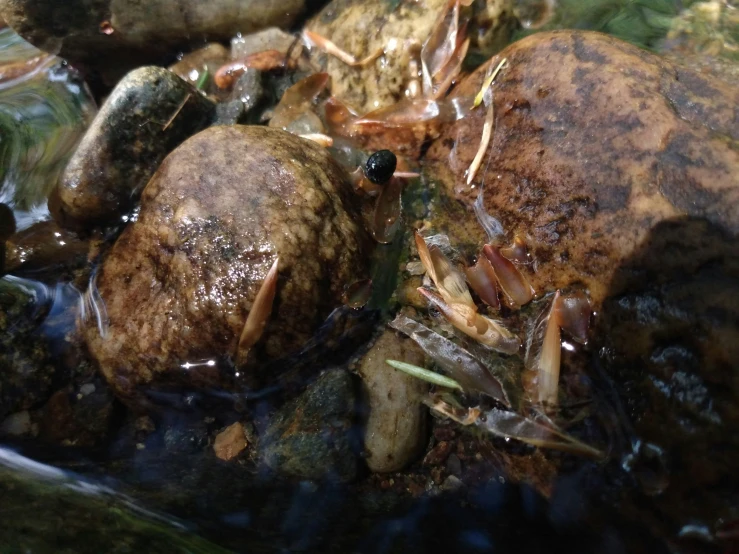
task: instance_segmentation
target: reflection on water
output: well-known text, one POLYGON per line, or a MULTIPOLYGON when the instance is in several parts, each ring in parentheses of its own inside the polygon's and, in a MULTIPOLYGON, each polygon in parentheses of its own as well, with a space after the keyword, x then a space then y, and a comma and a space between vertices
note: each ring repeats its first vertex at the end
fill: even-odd
POLYGON ((60 59, 43 53, 24 41, 8 27, 0 30, 0 203, 10 206, 15 213, 17 230, 24 229, 47 216, 46 201, 48 195, 85 129, 95 114, 95 105, 86 86, 79 76, 60 59))

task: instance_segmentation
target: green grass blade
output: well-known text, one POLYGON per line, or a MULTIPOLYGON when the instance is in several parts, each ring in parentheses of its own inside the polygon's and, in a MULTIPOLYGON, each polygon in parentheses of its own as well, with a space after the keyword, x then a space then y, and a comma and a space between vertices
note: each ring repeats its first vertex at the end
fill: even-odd
POLYGON ((432 371, 410 364, 401 361, 388 359, 386 363, 392 367, 420 379, 436 385, 454 389, 463 390, 460 384, 456 381, 450 378, 432 371))

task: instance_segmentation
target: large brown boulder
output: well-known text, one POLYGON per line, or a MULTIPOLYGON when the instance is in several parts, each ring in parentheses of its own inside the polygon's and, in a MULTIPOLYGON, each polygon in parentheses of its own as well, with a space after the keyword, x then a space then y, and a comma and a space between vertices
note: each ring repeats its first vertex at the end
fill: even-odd
MULTIPOLYGON (((535 35, 512 45, 461 84, 454 94, 473 95, 479 91, 487 70, 505 56, 509 61, 494 83, 495 130, 477 176, 468 186, 466 172, 480 145, 486 106, 482 106, 448 128, 427 154, 443 198, 436 206, 432 225, 474 248, 488 240, 473 213, 473 204, 484 182, 484 206, 509 235, 492 239, 505 244, 517 233, 526 239, 535 261, 524 269, 539 294, 579 283, 589 290, 596 313, 590 349, 592 363, 584 369, 592 397, 604 399, 596 413, 611 437, 610 456, 619 457, 641 492, 619 490, 619 510, 672 540, 687 523, 715 532, 717 522, 736 518, 739 452, 735 429, 739 422, 739 375, 736 370, 739 340, 739 124, 739 90, 705 73, 699 74, 613 38, 596 33, 565 31, 535 35)), ((572 374, 571 357, 564 356, 563 379, 572 374)))
POLYGON ((472 205, 484 182, 484 205, 510 235, 524 235, 536 261, 530 277, 535 290, 543 292, 578 282, 586 285, 597 305, 605 296, 617 266, 632 253, 658 222, 683 215, 702 217, 731 234, 739 232, 739 123, 736 117, 739 91, 717 80, 673 64, 612 37, 592 32, 562 31, 535 35, 514 43, 460 84, 454 94, 461 96, 477 94, 489 69, 507 57, 508 63, 493 83, 495 123, 492 138, 472 187, 467 184, 466 172, 480 145, 486 108, 482 105, 444 131, 426 156, 443 191, 461 201, 469 216, 447 218, 450 231, 462 220, 465 228, 456 234, 482 244, 484 233, 472 214, 472 205))
POLYGON ((259 363, 293 353, 306 343, 333 308, 339 306, 345 285, 365 276, 369 240, 352 205, 352 193, 344 173, 323 148, 288 133, 263 127, 211 127, 188 140, 167 157, 143 192, 140 216, 120 236, 100 269, 96 285, 107 316, 100 325, 93 317, 84 329, 89 350, 116 391, 126 398, 144 386, 209 383, 225 387, 259 363), (277 256, 279 260, 276 296, 263 336, 235 371, 232 365, 245 321, 266 275, 277 256))

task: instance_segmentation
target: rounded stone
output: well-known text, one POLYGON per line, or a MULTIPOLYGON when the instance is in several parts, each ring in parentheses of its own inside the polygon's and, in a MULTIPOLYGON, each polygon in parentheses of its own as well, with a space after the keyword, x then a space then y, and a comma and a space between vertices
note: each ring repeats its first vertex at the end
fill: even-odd
MULTIPOLYGON (((328 39, 360 61, 380 49, 385 53, 370 64, 360 67, 351 66, 332 56, 320 58, 331 79, 331 93, 362 114, 391 105, 404 97, 407 85, 414 77, 410 68, 421 46, 431 33, 441 12, 449 4, 448 0, 333 0, 307 24, 307 29, 328 39)), ((475 3, 468 31, 471 41, 470 49, 489 56, 507 44, 517 21, 513 14, 513 2, 509 0, 488 0, 475 3)))
POLYGON ((427 383, 393 368, 386 363, 386 359, 393 359, 424 367, 425 357, 423 351, 410 339, 400 336, 392 330, 386 330, 375 343, 363 358, 358 371, 366 390, 369 410, 365 430, 364 443, 368 468, 374 472, 389 472, 401 470, 418 456, 426 442, 427 410, 421 402, 430 389, 427 383))
POLYGON ((163 68, 151 66, 139 68, 129 73, 119 82, 91 124, 63 172, 49 206, 58 222, 69 227, 82 227, 97 224, 116 224, 120 216, 132 208, 141 192, 165 156, 186 139, 209 125, 215 113, 215 105, 192 86, 173 73, 163 68))
POLYGON ((709 75, 696 73, 610 36, 592 32, 562 31, 536 34, 511 45, 460 84, 453 93, 462 97, 479 92, 487 71, 506 57, 508 61, 493 83, 495 125, 480 168, 471 186, 466 174, 479 148, 487 111, 483 105, 447 128, 428 150, 429 173, 445 193, 461 202, 447 202, 438 215, 437 228, 446 228, 452 240, 480 245, 489 240, 474 215, 473 204, 483 188, 485 211, 500 222, 507 235, 493 238, 503 243, 518 235, 525 239, 534 261, 525 271, 536 291, 542 293, 576 284, 586 286, 596 307, 613 288, 611 281, 617 268, 639 247, 658 223, 683 216, 702 217, 732 236, 739 232, 739 154, 733 146, 739 137, 735 106, 739 103, 738 90, 709 75))
POLYGON ((339 305, 345 285, 365 276, 371 242, 358 217, 345 173, 325 150, 311 142, 279 130, 238 125, 209 128, 188 140, 166 158, 142 194, 140 216, 119 237, 100 269, 96 286, 108 320, 99 325, 93 320, 84 327, 89 350, 116 391, 124 397, 134 395, 139 387, 171 384, 228 386, 257 364, 295 353, 304 345, 333 309, 339 305), (236 373, 231 369, 244 323, 266 275, 277 256, 279 260, 276 294, 263 335, 236 373))

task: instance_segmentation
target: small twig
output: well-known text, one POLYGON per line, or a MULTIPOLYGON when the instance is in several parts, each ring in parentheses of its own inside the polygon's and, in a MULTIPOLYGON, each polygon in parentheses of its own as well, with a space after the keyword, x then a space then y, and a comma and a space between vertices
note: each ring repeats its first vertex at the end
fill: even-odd
POLYGON ((379 48, 373 53, 363 59, 358 60, 353 56, 340 48, 334 43, 328 39, 310 31, 306 30, 303 33, 307 41, 328 54, 332 55, 351 67, 359 67, 367 65, 371 63, 381 56, 384 52, 384 48, 379 48))
POLYGON ((486 78, 480 90, 476 96, 473 103, 473 108, 477 107, 483 102, 484 96, 486 92, 492 84, 497 75, 507 61, 507 58, 504 58, 498 65, 494 71, 492 72, 490 76, 486 78))
POLYGON ((162 130, 166 130, 178 115, 181 111, 190 98, 191 94, 192 93, 188 93, 173 114, 165 124, 162 130))

